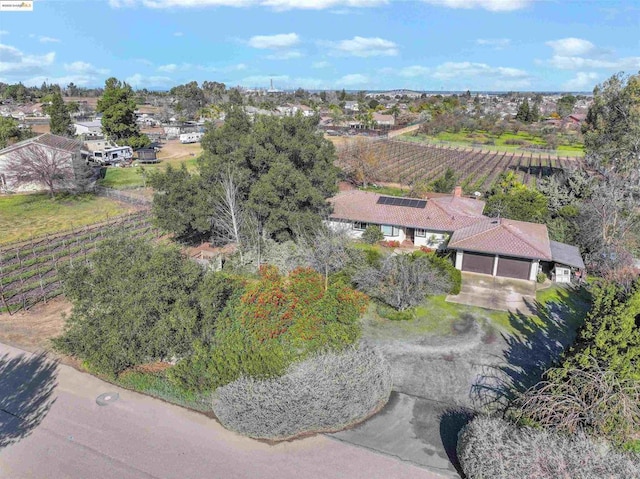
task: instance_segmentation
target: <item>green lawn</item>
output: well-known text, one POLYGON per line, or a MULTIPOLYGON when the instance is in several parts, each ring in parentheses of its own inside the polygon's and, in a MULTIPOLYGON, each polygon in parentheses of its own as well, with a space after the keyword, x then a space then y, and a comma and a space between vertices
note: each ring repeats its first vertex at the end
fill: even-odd
POLYGON ((74 195, 60 194, 55 199, 51 199, 45 194, 23 194, 0 197, 0 245, 16 241, 24 240, 47 233, 54 233, 74 227, 78 227, 97 222, 127 212, 129 208, 113 200, 92 195, 74 195))
MULTIPOLYGON (((442 132, 435 136, 429 136, 421 134, 410 133, 403 135, 397 138, 405 141, 435 143, 433 144, 445 144, 450 146, 477 147, 494 151, 509 151, 513 152, 524 151, 530 152, 529 148, 543 146, 547 143, 542 137, 532 135, 526 132, 506 132, 498 136, 484 131, 463 131, 457 132, 442 132), (523 143, 521 144, 508 144, 513 141, 523 143)), ((569 143, 569 139, 566 135, 560 137, 566 141, 559 145, 555 151, 550 150, 544 152, 552 155, 563 156, 584 156, 584 148, 582 144, 569 143)))
MULTIPOLYGON (((414 319, 403 321, 392 321, 379 316, 384 309, 372 302, 363 319, 364 336, 372 338, 381 339, 405 339, 431 335, 454 335, 454 324, 459 321, 473 319, 502 332, 509 334, 519 334, 522 325, 520 320, 508 312, 488 310, 481 308, 446 302, 443 295, 428 298, 413 310, 414 319)), ((544 328, 548 324, 547 317, 549 311, 555 311, 561 316, 566 324, 568 332, 573 335, 582 322, 590 306, 588 294, 582 290, 575 291, 559 286, 553 286, 545 290, 539 291, 536 298, 540 313, 529 318, 536 327, 544 328)))
POLYGON ((185 163, 190 171, 194 171, 196 164, 196 158, 191 158, 187 159, 169 160, 158 164, 144 165, 143 167, 135 166, 125 168, 117 167, 107 167, 106 176, 98 182, 102 186, 117 189, 123 189, 140 187, 144 186, 144 177, 141 173, 141 168, 148 172, 156 171, 163 168, 170 164, 175 167, 179 167, 180 163, 185 163))

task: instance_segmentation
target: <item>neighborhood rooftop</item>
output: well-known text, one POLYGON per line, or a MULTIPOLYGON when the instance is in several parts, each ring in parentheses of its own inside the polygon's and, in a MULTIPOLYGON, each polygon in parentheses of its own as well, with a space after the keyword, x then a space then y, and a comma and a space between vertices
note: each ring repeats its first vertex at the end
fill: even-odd
POLYGON ((78 151, 82 145, 82 142, 77 140, 64 137, 48 133, 46 133, 14 144, 1 151, 5 153, 16 150, 32 144, 39 145, 73 153, 78 151))
MULTIPOLYGON (((414 207, 407 205, 396 205, 385 203, 380 204, 380 198, 387 198, 376 193, 353 190, 341 192, 329 200, 334 210, 330 216, 331 220, 342 220, 430 229, 444 232, 451 231, 467 226, 478 221, 484 208, 484 202, 480 200, 451 196, 426 200, 425 207, 414 207)), ((405 198, 405 200, 425 201, 419 198, 405 198)))

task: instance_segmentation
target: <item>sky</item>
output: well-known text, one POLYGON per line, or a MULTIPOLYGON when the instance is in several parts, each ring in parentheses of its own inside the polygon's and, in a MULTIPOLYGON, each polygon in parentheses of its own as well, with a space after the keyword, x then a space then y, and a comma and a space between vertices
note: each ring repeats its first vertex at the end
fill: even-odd
POLYGON ((275 88, 382 90, 402 88, 433 91, 589 91, 616 72, 637 73, 640 69, 640 2, 618 0, 253 0, 35 0, 32 11, 0 11, 0 82, 40 86, 42 82, 86 86, 103 86, 106 78, 113 76, 137 88, 164 89, 193 80, 223 82, 228 86, 268 88, 272 79, 275 88))

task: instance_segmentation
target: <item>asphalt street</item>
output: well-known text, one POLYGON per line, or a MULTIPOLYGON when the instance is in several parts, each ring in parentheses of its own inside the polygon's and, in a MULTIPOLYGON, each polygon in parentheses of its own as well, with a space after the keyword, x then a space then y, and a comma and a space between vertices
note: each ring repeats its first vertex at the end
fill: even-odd
POLYGON ((213 419, 155 399, 118 388, 67 366, 53 364, 44 357, 0 344, 0 478, 68 479, 116 478, 123 479, 260 478, 295 479, 332 478, 395 478, 438 479, 438 475, 395 458, 320 435, 296 441, 272 445, 248 439, 226 430, 213 419), (96 399, 106 393, 110 396, 100 406, 96 399))

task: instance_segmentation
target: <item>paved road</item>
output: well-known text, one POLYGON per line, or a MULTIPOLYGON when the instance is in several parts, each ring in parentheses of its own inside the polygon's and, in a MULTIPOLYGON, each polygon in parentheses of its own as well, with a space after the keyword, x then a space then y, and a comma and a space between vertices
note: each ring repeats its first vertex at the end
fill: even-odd
POLYGON ((318 478, 395 478, 438 479, 437 475, 402 461, 322 436, 272 446, 244 438, 228 431, 209 418, 151 398, 120 389, 68 367, 52 365, 44 358, 0 344, 0 448, 0 477, 13 479, 32 478, 94 478, 103 477, 125 479, 174 478, 178 479, 205 478, 285 478, 307 479, 318 478), (120 399, 105 406, 96 404, 96 397, 105 392, 117 392, 120 399))

